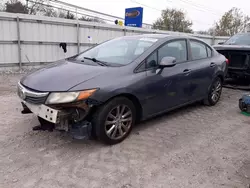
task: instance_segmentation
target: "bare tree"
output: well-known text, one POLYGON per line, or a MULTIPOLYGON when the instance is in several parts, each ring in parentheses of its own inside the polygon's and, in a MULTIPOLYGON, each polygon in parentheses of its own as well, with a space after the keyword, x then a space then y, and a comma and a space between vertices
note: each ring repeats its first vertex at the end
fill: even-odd
POLYGON ((92 22, 103 23, 107 23, 105 21, 99 18, 91 17, 90 17, 83 16, 79 18, 79 20, 92 22))
POLYGON ((45 4, 44 3, 45 0, 33 0, 33 1, 28 2, 29 14, 34 15, 35 15, 39 12, 43 13, 46 12, 46 8, 47 8, 45 4))
POLYGON ((69 11, 68 10, 66 17, 66 19, 76 19, 75 15, 69 11))
POLYGON ((161 18, 159 18, 153 23, 153 27, 151 28, 156 29, 164 30, 175 31, 191 33, 193 32, 191 28, 192 26, 192 22, 186 19, 186 15, 182 10, 172 9, 166 8, 168 9, 163 10, 161 16, 161 18))
POLYGON ((214 33, 214 28, 209 28, 211 29, 198 31, 195 33, 199 34, 206 35, 213 35, 214 33))
POLYGON ((76 19, 76 16, 72 13, 69 11, 64 11, 60 10, 58 14, 59 19, 60 18, 71 19, 76 19))
POLYGON ((224 14, 218 22, 216 23, 215 28, 215 34, 221 36, 231 36, 244 30, 250 20, 249 16, 243 14, 243 12, 239 9, 234 7, 224 14))
POLYGON ((61 18, 66 18, 67 14, 65 11, 59 10, 58 13, 58 17, 61 18))
POLYGON ((0 11, 4 11, 5 8, 3 3, 1 1, 0 3, 0 11))
POLYGON ((9 0, 6 4, 5 3, 6 7, 5 11, 7 12, 14 13, 21 13, 28 14, 28 10, 26 6, 19 1, 17 0, 9 0))
MULTIPOLYGON (((45 0, 28 0, 26 1, 28 6, 27 6, 20 2, 20 0, 9 0, 6 4, 6 10, 4 11, 15 13, 23 13, 30 14, 34 15, 39 14, 50 17, 56 17, 68 19, 76 19, 76 18, 75 14, 67 10, 61 9, 56 10, 53 6, 50 5, 45 3, 45 0)), ((91 22, 106 23, 106 22, 98 18, 94 18, 82 16, 78 19, 91 22)))
POLYGON ((52 17, 57 17, 58 15, 57 11, 53 8, 51 7, 47 7, 44 11, 43 15, 45 16, 52 17))

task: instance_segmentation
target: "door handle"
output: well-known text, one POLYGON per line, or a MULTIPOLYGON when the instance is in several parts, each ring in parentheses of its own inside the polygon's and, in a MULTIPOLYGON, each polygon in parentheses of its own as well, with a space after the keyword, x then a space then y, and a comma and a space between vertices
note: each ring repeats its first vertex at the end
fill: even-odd
POLYGON ((191 69, 186 69, 182 72, 185 74, 189 74, 191 71, 191 69))
POLYGON ((216 65, 216 64, 212 62, 210 65, 210 67, 215 67, 216 65))

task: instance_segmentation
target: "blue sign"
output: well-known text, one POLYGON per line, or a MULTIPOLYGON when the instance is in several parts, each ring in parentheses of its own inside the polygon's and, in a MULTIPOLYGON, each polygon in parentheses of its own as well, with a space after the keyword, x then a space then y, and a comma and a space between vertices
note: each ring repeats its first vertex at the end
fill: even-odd
POLYGON ((143 12, 143 8, 141 7, 135 7, 133 8, 129 8, 125 9, 125 26, 138 27, 142 27, 143 12))

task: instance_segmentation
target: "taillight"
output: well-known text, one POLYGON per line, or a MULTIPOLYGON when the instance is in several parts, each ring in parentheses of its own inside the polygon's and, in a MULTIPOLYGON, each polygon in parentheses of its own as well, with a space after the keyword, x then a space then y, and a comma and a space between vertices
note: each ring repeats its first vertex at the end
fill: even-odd
POLYGON ((226 57, 226 63, 229 64, 229 61, 226 57))

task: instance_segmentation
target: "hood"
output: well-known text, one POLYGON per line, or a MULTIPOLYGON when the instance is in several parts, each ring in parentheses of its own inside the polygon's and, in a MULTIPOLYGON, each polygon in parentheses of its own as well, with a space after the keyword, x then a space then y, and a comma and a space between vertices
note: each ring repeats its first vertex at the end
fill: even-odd
POLYGON ((250 50, 250 46, 246 45, 215 45, 213 46, 215 50, 238 50, 243 51, 241 50, 245 51, 249 51, 250 50))
POLYGON ((63 60, 48 66, 32 73, 26 76, 21 79, 21 83, 25 86, 31 89, 38 91, 49 91, 47 92, 56 91, 67 91, 71 88, 77 86, 77 85, 92 79, 104 73, 113 68, 100 66, 91 65, 87 65, 79 63, 70 62, 65 60, 63 60))

